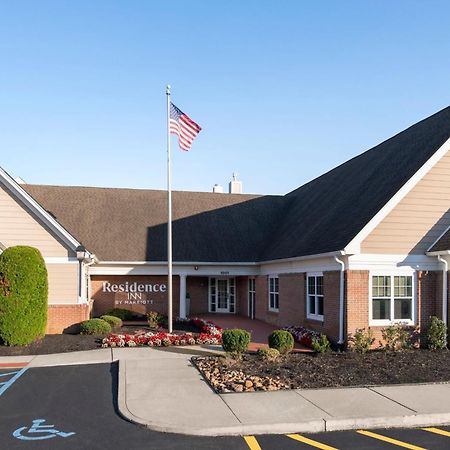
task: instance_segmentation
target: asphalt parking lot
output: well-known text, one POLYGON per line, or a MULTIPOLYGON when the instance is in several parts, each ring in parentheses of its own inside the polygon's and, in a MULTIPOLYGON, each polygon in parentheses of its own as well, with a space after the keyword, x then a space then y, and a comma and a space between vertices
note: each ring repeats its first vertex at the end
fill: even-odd
MULTIPOLYGON (((318 448, 326 450, 339 449, 356 449, 361 450, 407 448, 415 450, 425 449, 450 450, 450 427, 440 427, 436 429, 373 430, 364 433, 356 431, 325 433, 310 435, 273 435, 234 437, 195 437, 155 432, 128 422, 120 417, 116 409, 117 367, 113 364, 95 364, 91 365, 25 369, 1 369, 0 374, 0 450, 25 449, 66 449, 83 450, 112 449, 116 450, 153 449, 224 449, 243 450, 307 449, 318 448)), ((192 414, 196 414, 201 421, 201 404, 192 405, 192 414)), ((155 415, 159 405, 155 404, 155 415)))

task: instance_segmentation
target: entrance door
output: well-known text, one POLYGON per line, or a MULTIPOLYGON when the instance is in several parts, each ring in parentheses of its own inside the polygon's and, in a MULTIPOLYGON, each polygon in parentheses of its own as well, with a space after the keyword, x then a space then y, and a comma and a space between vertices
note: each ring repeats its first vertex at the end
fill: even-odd
POLYGON ((255 284, 256 282, 255 278, 249 278, 248 281, 248 317, 252 319, 255 319, 255 304, 256 292, 256 288, 255 284))
POLYGON ((220 278, 210 278, 209 283, 209 312, 226 313, 235 313, 235 278, 230 278, 222 277, 220 278))

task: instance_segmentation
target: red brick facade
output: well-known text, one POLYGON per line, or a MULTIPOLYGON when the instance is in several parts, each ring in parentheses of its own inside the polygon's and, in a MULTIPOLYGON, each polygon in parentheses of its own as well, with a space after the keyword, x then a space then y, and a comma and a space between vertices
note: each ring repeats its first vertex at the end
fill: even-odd
POLYGON ((49 305, 48 307, 47 334, 74 333, 78 332, 78 326, 80 322, 89 319, 91 309, 89 304, 68 304, 66 305, 49 305))

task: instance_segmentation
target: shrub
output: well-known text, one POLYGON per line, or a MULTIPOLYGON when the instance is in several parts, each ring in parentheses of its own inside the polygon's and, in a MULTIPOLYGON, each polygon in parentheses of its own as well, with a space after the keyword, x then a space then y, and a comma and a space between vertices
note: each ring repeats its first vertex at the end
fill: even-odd
POLYGON ((314 338, 312 342, 312 346, 313 350, 319 353, 325 353, 331 351, 331 345, 326 335, 325 334, 321 334, 319 339, 315 338, 314 338))
POLYGON ((0 256, 0 341, 7 345, 27 345, 45 334, 47 319, 48 297, 48 279, 45 263, 38 249, 26 246, 8 247, 0 256))
POLYGON ((110 324, 104 320, 98 318, 94 318, 81 322, 80 327, 80 334, 89 335, 101 335, 111 333, 112 329, 110 324))
POLYGON ((282 354, 292 351, 294 344, 294 340, 292 334, 287 331, 283 330, 275 330, 269 335, 268 340, 269 347, 277 349, 282 354))
POLYGON ((428 348, 432 350, 443 349, 447 348, 447 328, 444 322, 435 316, 431 317, 431 322, 428 328, 427 333, 427 338, 428 348))
POLYGON ((134 316, 133 312, 129 310, 125 309, 118 308, 114 308, 106 312, 106 315, 111 316, 117 317, 124 321, 132 320, 134 316))
POLYGON ((113 329, 121 327, 123 323, 121 319, 119 317, 107 315, 104 315, 99 318, 101 319, 108 323, 111 327, 113 329))
POLYGON ((380 344, 384 350, 393 351, 399 351, 411 347, 411 336, 408 328, 401 324, 395 324, 382 329, 381 331, 384 344, 380 344))
POLYGON ((365 328, 356 329, 354 335, 350 335, 349 340, 352 349, 357 352, 363 354, 367 353, 370 349, 375 340, 372 330, 369 328, 366 332, 365 328))
POLYGON ((164 323, 164 316, 159 313, 155 311, 150 311, 147 315, 147 319, 149 327, 152 328, 157 328, 159 325, 164 323))
POLYGON ((229 353, 236 353, 240 354, 245 352, 248 348, 250 341, 250 334, 248 331, 241 329, 231 329, 227 330, 224 330, 222 336, 222 346, 225 351, 229 353))
POLYGON ((278 359, 280 355, 280 353, 277 349, 273 348, 259 348, 257 352, 258 357, 264 361, 268 361, 272 362, 278 359))

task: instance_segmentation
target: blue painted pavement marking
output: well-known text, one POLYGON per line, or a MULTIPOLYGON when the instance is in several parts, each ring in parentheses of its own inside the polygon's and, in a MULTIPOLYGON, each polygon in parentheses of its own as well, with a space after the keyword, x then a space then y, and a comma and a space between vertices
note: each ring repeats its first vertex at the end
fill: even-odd
POLYGON ((22 374, 28 369, 26 368, 20 369, 22 370, 12 372, 4 373, 0 374, 0 379, 2 379, 7 376, 13 375, 10 379, 4 382, 0 382, 0 397, 22 374))
POLYGON ((36 419, 32 421, 32 426, 28 428, 24 426, 19 428, 13 432, 13 436, 18 439, 23 440, 43 440, 58 437, 66 438, 76 434, 75 432, 63 432, 55 429, 55 425, 42 425, 45 421, 45 419, 36 419), (26 432, 30 434, 41 434, 37 436, 28 436, 21 433, 26 432))

